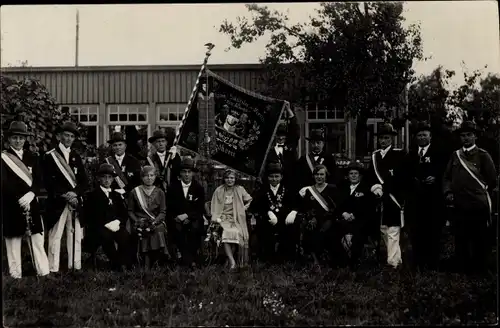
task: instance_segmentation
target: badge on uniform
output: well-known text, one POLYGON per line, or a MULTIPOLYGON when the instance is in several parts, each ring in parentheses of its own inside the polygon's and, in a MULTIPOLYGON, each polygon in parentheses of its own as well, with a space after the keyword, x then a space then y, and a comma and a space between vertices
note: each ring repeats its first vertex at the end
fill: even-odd
POLYGON ((123 166, 121 167, 123 172, 127 171, 126 170, 126 166, 125 165, 121 165, 123 166))
POLYGON ((128 177, 129 177, 133 176, 133 172, 127 172, 128 177))
POLYGON ((425 157, 424 160, 425 163, 431 163, 431 158, 429 157, 425 157))
POLYGON ((324 158, 321 158, 319 162, 320 165, 323 164, 324 160, 324 158))
POLYGON ((27 167, 29 172, 30 172, 31 175, 32 173, 32 168, 33 167, 29 166, 27 167))
POLYGON ((194 197, 190 194, 188 196, 188 200, 190 201, 194 200, 192 198, 194 197))
POLYGON ((364 195, 364 193, 362 192, 355 192, 354 197, 363 197, 364 195))
POLYGON ((394 169, 389 169, 389 172, 392 177, 394 175, 393 170, 394 169))
POLYGON ((74 172, 76 176, 77 173, 77 167, 74 167, 74 172))

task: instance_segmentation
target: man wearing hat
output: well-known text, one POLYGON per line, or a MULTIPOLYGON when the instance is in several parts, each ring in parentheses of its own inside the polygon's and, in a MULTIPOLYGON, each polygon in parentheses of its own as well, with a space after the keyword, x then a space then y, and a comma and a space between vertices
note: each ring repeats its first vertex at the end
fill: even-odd
POLYGON ((155 152, 147 158, 148 165, 154 166, 157 170, 158 176, 155 185, 161 188, 165 193, 168 185, 172 182, 176 180, 179 175, 180 157, 177 153, 177 148, 173 145, 167 153, 168 142, 167 135, 163 130, 156 130, 148 140, 149 142, 153 144, 155 148, 155 152), (170 155, 170 163, 166 162, 170 155))
POLYGON ((282 176, 283 168, 279 162, 271 162, 266 167, 267 182, 255 192, 250 210, 256 217, 256 226, 259 249, 258 254, 259 258, 265 262, 270 263, 287 260, 292 261, 296 260, 296 248, 299 238, 299 226, 295 219, 297 214, 298 198, 298 194, 282 183, 282 176), (275 248, 278 242, 278 249, 275 248))
POLYGON ((358 266, 364 246, 369 236, 374 236, 374 231, 379 235, 379 223, 374 219, 375 215, 374 197, 370 190, 370 186, 363 178, 365 171, 363 164, 358 161, 351 161, 347 168, 349 184, 342 184, 339 188, 340 195, 339 208, 338 213, 342 216, 337 220, 338 226, 334 231, 338 233, 335 240, 336 244, 342 246, 334 253, 338 255, 338 264, 343 265, 348 264, 354 269, 358 266))
POLYGON ((128 212, 123 202, 121 194, 111 188, 117 175, 112 164, 102 163, 98 169, 97 176, 99 187, 88 193, 86 199, 86 206, 84 210, 87 228, 87 237, 95 250, 101 245, 104 252, 110 260, 112 269, 120 272, 125 267, 131 267, 131 257, 132 255, 129 234, 126 229, 126 225, 128 218, 128 212))
POLYGON ((302 187, 314 185, 315 181, 312 173, 316 165, 325 165, 329 173, 327 179, 327 183, 336 185, 338 172, 336 162, 334 157, 332 154, 328 154, 324 151, 325 141, 325 137, 323 131, 320 129, 314 129, 306 139, 309 141, 309 153, 302 156, 296 163, 294 175, 295 173, 298 186, 297 184, 297 190, 301 189, 302 187))
POLYGON ((387 247, 387 264, 395 269, 402 263, 402 259, 400 245, 400 231, 404 224, 404 219, 403 212, 404 208, 403 197, 403 167, 405 156, 405 152, 400 149, 393 148, 393 138, 397 133, 391 124, 385 123, 379 129, 377 134, 379 149, 373 152, 370 170, 368 174, 368 180, 371 186, 370 190, 374 195, 380 199, 383 210, 381 216, 380 229, 385 243, 387 247))
POLYGON ((22 268, 21 245, 23 236, 27 236, 33 263, 39 276, 47 276, 49 272, 49 265, 47 255, 44 248, 44 231, 37 195, 39 195, 42 179, 37 155, 28 150, 23 149, 27 136, 31 135, 28 131, 25 122, 15 121, 10 124, 9 130, 4 133, 8 140, 9 148, 1 153, 2 160, 1 167, 1 195, 3 230, 3 234, 5 238, 9 270, 10 276, 18 279, 22 277, 22 268))
POLYGON ((268 152, 267 163, 279 162, 282 166, 283 170, 283 178, 282 182, 288 186, 293 187, 294 168, 297 158, 297 147, 300 136, 300 129, 295 115, 289 105, 287 108, 288 120, 288 124, 280 124, 277 129, 276 136, 274 142, 274 147, 268 152))
POLYGON ((476 146, 476 138, 478 130, 474 122, 465 121, 457 131, 460 136, 462 147, 453 153, 446 167, 443 180, 443 189, 446 202, 454 206, 453 228, 455 236, 455 252, 458 269, 468 272, 484 272, 487 268, 487 261, 490 251, 487 240, 488 230, 491 226, 491 199, 490 195, 496 184, 496 172, 493 161, 488 152, 476 146))
POLYGON ((111 187, 127 199, 127 195, 132 189, 141 184, 140 175, 141 166, 139 161, 133 156, 127 153, 126 152, 127 145, 123 133, 119 132, 114 132, 108 142, 110 144, 113 155, 106 158, 104 162, 113 166, 116 174, 113 183, 111 187))
POLYGON ((444 198, 442 194, 442 178, 448 159, 446 151, 432 141, 431 128, 427 122, 418 122, 416 129, 416 141, 417 147, 412 147, 406 158, 405 169, 406 180, 404 184, 406 189, 405 215, 409 229, 409 233, 412 246, 413 262, 417 269, 437 269, 440 252, 440 240, 445 214, 444 198))
POLYGON ((204 222, 203 215, 205 210, 204 206, 205 202, 205 193, 204 189, 197 181, 193 179, 193 173, 196 169, 194 159, 186 156, 182 160, 180 166, 179 180, 173 180, 171 185, 167 194, 167 224, 172 234, 173 239, 181 253, 183 264, 187 266, 196 267, 198 260, 198 252, 200 248, 204 229, 204 222))
POLYGON ((83 232, 80 225, 79 213, 83 203, 83 196, 88 187, 88 178, 80 155, 71 148, 75 139, 79 134, 76 124, 72 122, 66 122, 56 131, 59 144, 44 155, 43 168, 45 186, 48 193, 46 204, 46 213, 44 217, 45 228, 49 230, 49 244, 48 253, 50 271, 59 272, 61 237, 66 227, 68 258, 68 268, 81 269, 81 241, 83 237, 83 232))

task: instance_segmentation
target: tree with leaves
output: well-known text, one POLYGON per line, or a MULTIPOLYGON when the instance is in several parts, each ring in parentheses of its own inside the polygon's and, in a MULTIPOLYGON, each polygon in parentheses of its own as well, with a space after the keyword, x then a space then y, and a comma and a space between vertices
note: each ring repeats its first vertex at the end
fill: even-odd
MULTIPOLYGON (((67 110, 63 112, 57 105, 55 100, 38 80, 27 78, 19 81, 1 74, 0 78, 1 86, 0 92, 1 102, 1 111, 2 141, 2 147, 4 144, 3 131, 7 131, 11 122, 15 120, 21 120, 27 124, 29 131, 33 133, 33 136, 28 137, 26 145, 31 150, 38 153, 43 153, 53 147, 57 141, 54 132, 59 125, 66 121, 71 120, 70 114, 67 110)), ((75 122, 79 125, 83 138, 75 145, 85 152, 87 149, 87 145, 84 139, 86 132, 85 126, 75 122)))
POLYGON ((260 61, 265 67, 263 79, 267 88, 261 92, 277 98, 286 99, 299 105, 304 108, 307 103, 315 102, 329 110, 339 109, 345 112, 347 118, 356 118, 356 155, 365 155, 367 119, 373 117, 387 117, 391 110, 401 107, 403 100, 402 94, 407 84, 412 81, 414 74, 413 61, 423 59, 419 25, 403 26, 403 3, 377 2, 363 3, 321 3, 315 18, 311 17, 309 22, 290 25, 287 15, 255 4, 245 5, 253 18, 237 17, 235 23, 226 20, 219 26, 219 31, 229 36, 232 48, 240 49, 244 44, 251 43, 266 34, 270 34, 270 40, 266 47, 266 56, 260 61))

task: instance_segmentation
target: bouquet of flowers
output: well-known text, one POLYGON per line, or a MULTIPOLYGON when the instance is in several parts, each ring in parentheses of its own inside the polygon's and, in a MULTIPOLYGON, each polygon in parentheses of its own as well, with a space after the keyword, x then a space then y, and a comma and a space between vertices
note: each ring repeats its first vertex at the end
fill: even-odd
POLYGON ((204 241, 208 243, 212 241, 213 242, 217 244, 218 247, 221 243, 223 227, 217 222, 213 220, 212 220, 209 225, 207 231, 206 237, 204 241))
POLYGON ((149 218, 140 218, 139 221, 135 223, 135 229, 140 240, 146 237, 147 237, 152 234, 155 230, 156 224, 154 220, 149 218))

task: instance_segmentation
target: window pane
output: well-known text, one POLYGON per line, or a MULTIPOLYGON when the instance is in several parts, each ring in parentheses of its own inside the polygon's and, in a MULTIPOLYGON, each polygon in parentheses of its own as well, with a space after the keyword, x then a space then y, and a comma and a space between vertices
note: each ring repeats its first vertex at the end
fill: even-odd
POLYGON ((142 105, 144 106, 139 106, 138 111, 140 113, 144 113, 145 115, 148 111, 148 109, 147 105, 142 105))
POLYGON ((116 114, 111 114, 110 117, 110 121, 114 122, 118 121, 118 115, 116 114))
POLYGON ((98 112, 98 106, 90 106, 89 111, 90 114, 97 114, 98 112))
POLYGON ((129 114, 129 121, 134 121, 134 122, 138 120, 138 115, 136 114, 129 114))
POLYGON ((89 115, 89 121, 92 122, 96 122, 98 121, 97 116, 96 114, 93 114, 89 115))
POLYGON ((316 119, 316 113, 312 111, 308 111, 307 113, 308 119, 316 119))
POLYGON ((70 112, 71 115, 77 114, 79 113, 79 109, 76 107, 71 107, 70 112))
POLYGON ((318 111, 317 116, 318 119, 326 119, 326 115, 325 111, 318 111))
POLYGON ((124 122, 128 121, 127 120, 127 114, 119 114, 119 121, 124 122))
POLYGON ((80 122, 88 122, 88 115, 80 115, 80 122))
POLYGON ((75 120, 79 121, 79 115, 78 114, 74 115, 76 114, 72 114, 71 117, 73 119, 77 119, 75 120))
POLYGON ((170 113, 169 116, 169 121, 177 121, 178 119, 176 114, 172 113, 170 113))
POLYGON ((337 118, 343 118, 345 117, 344 113, 345 114, 343 110, 336 109, 335 111, 336 117, 337 118))
POLYGON ((165 113, 160 112, 159 121, 168 121, 169 117, 168 119, 168 115, 169 114, 165 113))
POLYGON ((116 105, 108 105, 108 112, 111 113, 118 113, 118 106, 116 105))
POLYGON ((139 121, 147 121, 147 114, 139 114, 139 121))

